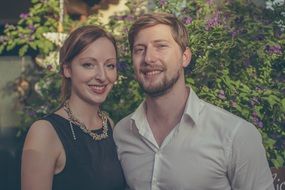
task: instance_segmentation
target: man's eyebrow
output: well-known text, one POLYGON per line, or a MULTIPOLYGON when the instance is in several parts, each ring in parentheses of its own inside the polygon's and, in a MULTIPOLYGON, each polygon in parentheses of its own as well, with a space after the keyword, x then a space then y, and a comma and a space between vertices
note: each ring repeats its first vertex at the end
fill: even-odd
POLYGON ((170 42, 168 40, 162 39, 158 39, 153 41, 154 43, 163 42, 170 42))
POLYGON ((140 43, 136 44, 132 47, 142 46, 146 46, 144 44, 140 43))
MULTIPOLYGON (((169 40, 161 39, 156 39, 158 40, 154 40, 150 43, 154 43, 167 42, 168 44, 169 40)), ((136 44, 132 47, 140 46, 144 46, 146 45, 142 43, 138 43, 136 44)))

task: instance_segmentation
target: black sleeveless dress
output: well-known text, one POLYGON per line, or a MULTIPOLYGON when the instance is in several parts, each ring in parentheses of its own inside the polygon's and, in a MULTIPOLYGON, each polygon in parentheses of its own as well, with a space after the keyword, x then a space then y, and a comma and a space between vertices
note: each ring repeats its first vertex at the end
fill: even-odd
MULTIPOLYGON (((120 163, 117 156, 115 144, 113 138, 112 130, 108 121, 108 138, 98 141, 93 140, 91 136, 85 133, 77 126, 73 123, 76 140, 74 140, 69 122, 68 120, 56 114, 50 114, 42 119, 50 122, 56 131, 63 145, 66 156, 66 161, 65 168, 58 174, 54 175, 53 182, 53 190, 118 190, 125 189, 126 184, 120 163)), ((103 133, 101 129, 94 131, 99 134, 103 133)))

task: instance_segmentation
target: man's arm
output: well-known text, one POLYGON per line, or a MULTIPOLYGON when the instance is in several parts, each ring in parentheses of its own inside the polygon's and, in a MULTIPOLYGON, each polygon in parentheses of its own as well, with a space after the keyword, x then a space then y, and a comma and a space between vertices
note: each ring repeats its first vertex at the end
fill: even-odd
POLYGON ((233 139, 231 152, 230 156, 228 177, 231 184, 233 190, 274 190, 272 174, 271 173, 266 156, 266 153, 262 143, 262 139, 260 134, 256 128, 252 125, 244 122, 237 130, 235 135, 233 139))

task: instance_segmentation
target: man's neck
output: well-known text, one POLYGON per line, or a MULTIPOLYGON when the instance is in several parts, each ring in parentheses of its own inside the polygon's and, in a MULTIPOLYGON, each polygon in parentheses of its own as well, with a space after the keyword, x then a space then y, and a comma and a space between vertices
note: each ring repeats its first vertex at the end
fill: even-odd
POLYGON ((164 139, 170 132, 180 121, 183 114, 189 93, 189 89, 185 85, 181 86, 182 87, 177 86, 172 89, 168 93, 163 95, 159 97, 147 97, 146 102, 146 113, 148 122, 155 138, 158 144, 160 145, 164 139))

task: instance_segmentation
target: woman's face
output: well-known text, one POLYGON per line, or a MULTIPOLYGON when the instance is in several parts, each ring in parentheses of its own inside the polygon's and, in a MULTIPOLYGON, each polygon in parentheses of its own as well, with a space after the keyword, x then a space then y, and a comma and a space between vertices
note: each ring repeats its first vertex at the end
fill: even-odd
POLYGON ((64 66, 64 76, 71 79, 71 98, 74 96, 88 102, 92 104, 100 104, 105 101, 106 98, 113 86, 115 81, 117 80, 116 57, 116 53, 115 48, 112 42, 108 38, 101 37, 89 45, 87 48, 74 58, 69 66, 64 66))

